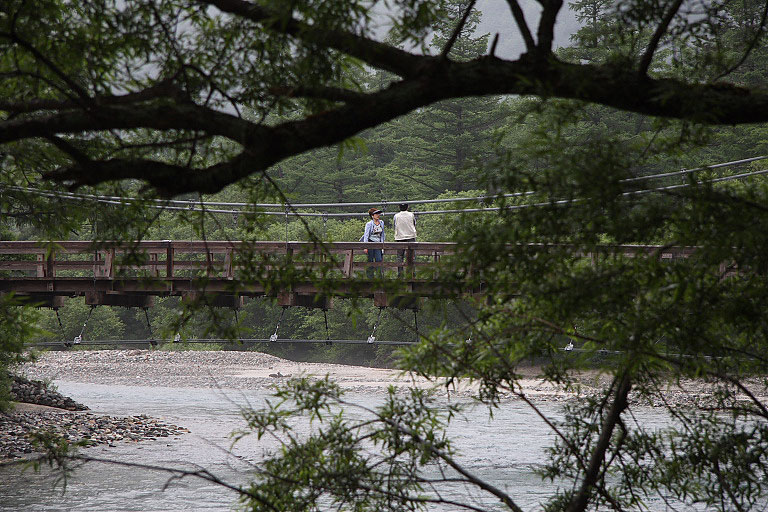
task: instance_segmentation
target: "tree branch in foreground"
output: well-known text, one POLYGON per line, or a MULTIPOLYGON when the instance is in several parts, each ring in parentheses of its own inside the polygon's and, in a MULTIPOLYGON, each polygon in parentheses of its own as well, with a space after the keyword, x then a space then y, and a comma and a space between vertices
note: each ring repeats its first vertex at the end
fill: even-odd
POLYGON ((611 407, 602 424, 599 438, 590 458, 584 478, 580 487, 575 495, 566 508, 566 512, 582 512, 586 509, 592 490, 596 484, 600 469, 604 462, 605 455, 609 447, 613 432, 620 419, 621 415, 628 405, 627 397, 631 389, 631 381, 628 373, 624 373, 618 380, 614 397, 611 407))

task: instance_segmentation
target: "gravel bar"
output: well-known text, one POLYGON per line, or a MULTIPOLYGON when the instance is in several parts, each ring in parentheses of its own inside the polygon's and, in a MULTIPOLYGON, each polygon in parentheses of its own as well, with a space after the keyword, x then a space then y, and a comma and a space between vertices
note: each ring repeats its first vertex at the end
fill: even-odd
POLYGON ((92 351, 79 350, 75 351, 52 351, 41 354, 35 363, 24 366, 22 371, 25 376, 36 379, 114 385, 126 385, 176 388, 181 387, 213 388, 222 387, 255 389, 273 385, 276 381, 270 374, 273 367, 282 370, 281 376, 286 373, 297 373, 297 364, 266 354, 254 352, 222 351, 96 350, 92 351), (263 370, 260 374, 249 376, 244 375, 255 369, 263 370))
POLYGON ((184 428, 164 423, 155 419, 142 415, 127 417, 116 417, 96 414, 88 412, 71 412, 45 406, 29 406, 19 403, 16 408, 8 413, 0 413, 0 464, 16 462, 40 457, 39 448, 33 444, 29 434, 36 432, 50 432, 60 436, 70 442, 86 441, 89 446, 104 445, 114 446, 117 441, 137 442, 179 435, 190 432, 184 428))

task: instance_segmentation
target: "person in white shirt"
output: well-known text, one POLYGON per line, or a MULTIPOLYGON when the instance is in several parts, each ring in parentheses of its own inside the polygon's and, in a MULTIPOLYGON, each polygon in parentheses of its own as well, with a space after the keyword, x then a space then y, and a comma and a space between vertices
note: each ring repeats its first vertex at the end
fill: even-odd
MULTIPOLYGON (((395 242, 416 242, 416 230, 415 215, 408 210, 409 206, 406 202, 399 205, 400 212, 394 216, 394 220, 395 242)), ((401 263, 404 261, 405 253, 405 249, 398 250, 398 262, 401 263)), ((401 276, 403 270, 402 265, 398 265, 398 276, 401 276)))

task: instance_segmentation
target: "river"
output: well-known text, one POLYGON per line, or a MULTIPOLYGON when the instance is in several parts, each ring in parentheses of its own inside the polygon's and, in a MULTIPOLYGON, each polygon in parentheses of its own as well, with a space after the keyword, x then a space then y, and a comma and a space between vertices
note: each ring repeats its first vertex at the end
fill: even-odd
MULTIPOLYGON (((246 482, 248 469, 267 450, 274 447, 268 439, 249 437, 231 447, 230 433, 245 426, 239 412, 244 405, 260 406, 267 396, 264 391, 191 388, 168 388, 74 383, 61 381, 56 383, 62 393, 90 406, 94 412, 122 416, 144 414, 190 429, 190 434, 137 443, 120 442, 111 447, 96 447, 85 450, 87 455, 134 463, 183 468, 203 467, 224 480, 237 484, 246 482)), ((0 510, 17 511, 122 511, 233 510, 237 497, 233 492, 199 479, 169 480, 167 474, 111 464, 91 463, 78 469, 68 481, 64 493, 61 486, 54 487, 54 478, 46 471, 36 474, 29 470, 22 473, 18 466, 0 467, 0 510)), ((494 412, 494 419, 490 421, 487 408, 480 406, 470 408, 463 417, 453 421, 449 432, 461 454, 459 461, 476 474, 508 492, 525 510, 537 510, 540 502, 553 493, 554 485, 539 478, 534 471, 545 458, 545 449, 552 441, 550 430, 528 406, 517 402, 507 402, 494 412)), ((347 395, 350 401, 371 407, 381 402, 381 395, 347 395)), ((486 495, 477 497, 475 504, 487 510, 499 509, 498 501, 486 495)), ((643 412, 645 422, 664 424, 666 419, 651 409, 643 412)), ((545 401, 541 406, 546 414, 557 415, 559 404, 545 401)), ((468 489, 462 487, 451 490, 459 497, 466 498, 468 489)))

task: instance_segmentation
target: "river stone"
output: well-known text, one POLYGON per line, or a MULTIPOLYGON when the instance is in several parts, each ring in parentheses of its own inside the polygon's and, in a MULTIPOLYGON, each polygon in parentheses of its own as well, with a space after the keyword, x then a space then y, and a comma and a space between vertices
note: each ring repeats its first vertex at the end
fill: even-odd
POLYGON ((88 410, 88 407, 60 394, 56 391, 51 389, 42 381, 30 380, 18 375, 12 375, 11 390, 10 389, 11 400, 18 402, 49 406, 72 411, 81 411, 88 410))

